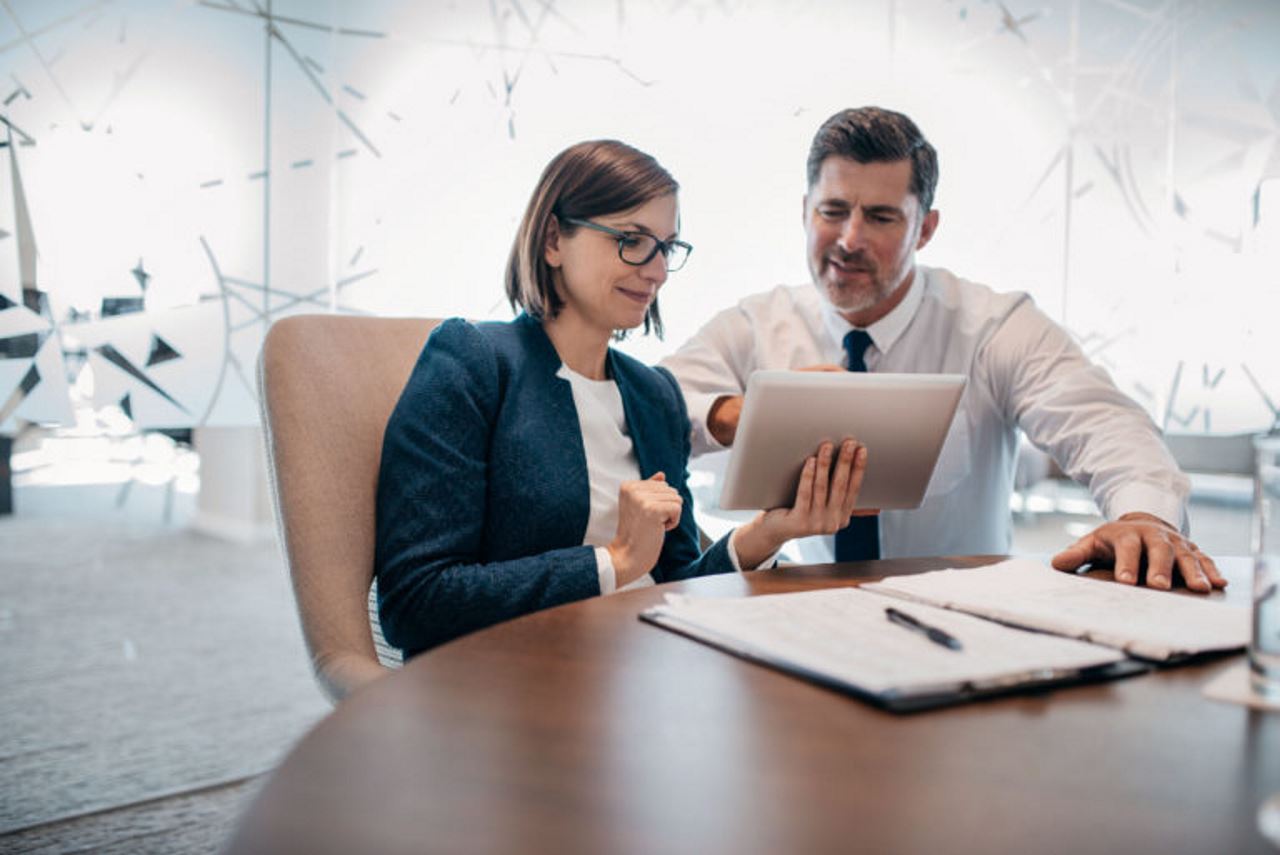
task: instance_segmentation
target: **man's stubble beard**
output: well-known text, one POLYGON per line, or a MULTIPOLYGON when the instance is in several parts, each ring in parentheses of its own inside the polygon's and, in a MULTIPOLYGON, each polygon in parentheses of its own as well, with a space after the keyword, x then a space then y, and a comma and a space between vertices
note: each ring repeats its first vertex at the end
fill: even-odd
MULTIPOLYGON (((861 312, 874 306, 891 295, 895 286, 886 285, 875 262, 855 262, 866 277, 865 281, 840 285, 826 274, 832 269, 830 259, 824 259, 823 274, 819 276, 816 283, 826 299, 835 309, 846 314, 861 312)), ((850 256, 848 261, 853 262, 856 256, 850 256)))

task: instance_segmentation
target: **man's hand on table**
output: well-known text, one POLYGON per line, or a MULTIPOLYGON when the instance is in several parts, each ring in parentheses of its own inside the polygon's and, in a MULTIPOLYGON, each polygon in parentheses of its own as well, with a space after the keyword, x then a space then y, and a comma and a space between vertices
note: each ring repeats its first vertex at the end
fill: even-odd
POLYGON ((1166 590, 1172 587, 1173 571, 1176 567, 1188 589, 1204 593, 1225 587, 1227 583, 1212 560, 1191 541, 1162 519, 1146 513, 1128 513, 1112 522, 1104 523, 1052 558, 1052 566, 1057 570, 1072 571, 1088 563, 1113 566, 1116 581, 1126 584, 1137 584, 1144 557, 1146 567, 1145 582, 1148 587, 1166 590))

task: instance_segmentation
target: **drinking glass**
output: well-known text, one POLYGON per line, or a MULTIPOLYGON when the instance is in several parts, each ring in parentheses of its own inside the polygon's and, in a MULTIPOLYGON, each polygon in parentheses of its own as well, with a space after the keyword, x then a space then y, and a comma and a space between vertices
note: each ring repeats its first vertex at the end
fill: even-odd
POLYGON ((1255 480, 1252 537, 1252 551, 1254 562, 1252 620, 1252 636, 1248 650, 1250 681, 1253 691, 1268 698, 1280 698, 1280 435, 1272 434, 1254 438, 1257 465, 1255 480))

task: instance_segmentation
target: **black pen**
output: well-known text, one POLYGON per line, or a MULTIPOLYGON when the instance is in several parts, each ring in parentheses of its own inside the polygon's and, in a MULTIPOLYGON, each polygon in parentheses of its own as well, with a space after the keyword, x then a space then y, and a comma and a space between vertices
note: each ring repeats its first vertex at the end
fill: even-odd
POLYGON ((955 637, 940 629, 923 623, 914 617, 891 607, 886 607, 885 612, 886 618, 891 622, 903 627, 923 634, 931 641, 952 650, 957 651, 962 650, 962 645, 955 637))

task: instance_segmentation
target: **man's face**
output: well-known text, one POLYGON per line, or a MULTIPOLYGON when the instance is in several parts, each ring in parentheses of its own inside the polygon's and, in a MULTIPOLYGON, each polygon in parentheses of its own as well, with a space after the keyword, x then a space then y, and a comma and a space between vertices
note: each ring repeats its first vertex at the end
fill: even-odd
POLYGON ((832 156, 823 161, 817 181, 809 189, 804 202, 809 265, 813 281, 843 315, 862 315, 861 326, 883 315, 867 311, 884 302, 886 312, 906 292, 904 287, 892 304, 885 303, 910 278, 914 269, 914 252, 929 241, 937 222, 937 212, 922 212, 917 197, 910 191, 911 161, 907 160, 863 164, 842 156, 832 156))

